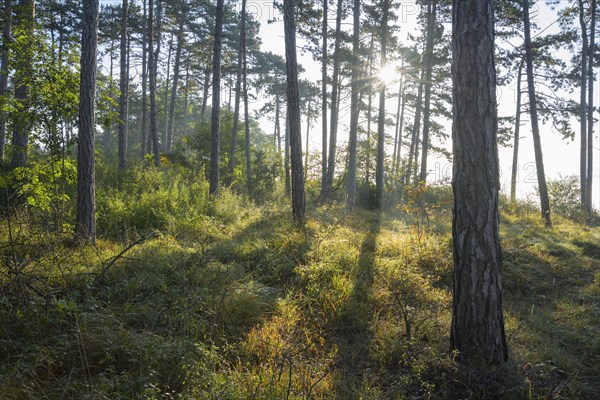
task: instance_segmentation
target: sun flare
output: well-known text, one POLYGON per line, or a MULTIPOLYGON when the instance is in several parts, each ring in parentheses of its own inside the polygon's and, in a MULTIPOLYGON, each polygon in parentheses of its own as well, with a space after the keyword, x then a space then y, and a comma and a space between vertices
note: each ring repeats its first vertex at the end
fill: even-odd
POLYGON ((386 86, 393 83, 399 79, 400 73, 398 67, 395 63, 390 63, 385 66, 377 73, 377 77, 379 81, 383 82, 386 86))

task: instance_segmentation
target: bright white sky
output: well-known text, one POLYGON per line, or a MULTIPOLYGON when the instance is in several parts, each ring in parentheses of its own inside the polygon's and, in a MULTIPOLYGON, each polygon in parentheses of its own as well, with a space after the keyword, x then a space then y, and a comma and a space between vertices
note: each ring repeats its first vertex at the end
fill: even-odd
MULTIPOLYGON (((579 175, 579 137, 572 142, 563 140, 559 134, 547 125, 542 125, 541 130, 545 168, 547 179, 555 179, 559 176, 579 175)), ((271 0, 248 0, 249 9, 261 22, 262 50, 276 53, 284 56, 284 38, 282 16, 273 8, 271 0), (269 25, 267 19, 280 21, 269 25)), ((537 201, 534 190, 537 184, 533 143, 530 131, 529 118, 525 117, 526 121, 521 130, 521 138, 518 189, 518 196, 522 198, 530 197, 537 201)), ((400 35, 416 31, 418 7, 413 0, 402 2, 398 21, 401 25, 400 35)), ((432 153, 429 162, 429 181, 435 181, 451 178, 451 163, 432 153)), ((515 115, 516 85, 509 88, 498 88, 499 112, 501 116, 515 115)), ((512 147, 499 150, 502 188, 505 194, 509 194, 512 158, 512 147)), ((556 20, 556 13, 540 1, 538 23, 541 31, 551 25, 545 33, 553 33, 558 27, 552 23, 556 20)), ((316 82, 320 79, 321 69, 319 63, 314 61, 311 56, 299 54, 299 61, 306 70, 302 77, 316 82)), ((596 207, 600 207, 600 144, 598 140, 598 123, 595 133, 595 147, 594 202, 596 207)), ((342 119, 338 134, 338 143, 344 144, 348 141, 349 104, 342 104, 340 114, 342 119)), ((312 123, 310 142, 311 150, 319 149, 321 145, 320 118, 312 123)), ((386 103, 387 114, 395 118, 397 102, 390 98, 386 103)), ((263 129, 267 132, 272 132, 273 126, 267 121, 262 121, 263 129)), ((335 10, 330 10, 330 29, 335 25, 335 10)), ((600 105, 600 88, 597 84, 595 91, 596 105, 600 105)), ((345 24, 347 30, 351 29, 350 19, 345 24)), ((451 144, 449 139, 445 147, 451 150, 451 144)), ((449 120, 447 127, 449 134, 451 131, 451 124, 449 120)), ((573 127, 578 128, 578 123, 573 119, 573 127)), ((299 37, 297 46, 304 44, 299 37)), ((572 95, 578 98, 577 90, 572 95)), ((392 92, 398 91, 394 85, 392 92)), ((307 128, 303 126, 303 133, 307 128)))

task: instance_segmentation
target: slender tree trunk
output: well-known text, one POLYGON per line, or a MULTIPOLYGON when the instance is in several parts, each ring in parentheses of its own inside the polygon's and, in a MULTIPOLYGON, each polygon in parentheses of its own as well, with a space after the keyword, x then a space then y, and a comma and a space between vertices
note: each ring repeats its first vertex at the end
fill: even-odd
POLYGON ((307 122, 306 137, 305 151, 304 174, 304 180, 306 184, 308 178, 309 162, 309 141, 310 137, 311 117, 311 97, 309 97, 307 107, 307 119, 306 124, 307 122))
POLYGON ((284 162, 285 184, 285 191, 287 196, 291 196, 291 187, 290 164, 290 132, 289 109, 289 105, 286 111, 285 131, 284 142, 284 162))
MULTIPOLYGON (((243 71, 242 75, 243 83, 244 107, 245 144, 246 168, 246 175, 248 191, 252 193, 253 186, 251 162, 251 151, 250 130, 249 107, 247 74, 248 76, 247 55, 247 50, 245 24, 244 25, 244 37, 242 49, 243 53, 243 71)), ((245 0, 244 2, 243 12, 245 16, 245 0)))
POLYGON ((427 68, 425 80, 425 93, 424 116, 422 155, 421 162, 420 181, 425 183, 427 179, 427 160, 429 148, 429 136, 430 126, 431 104, 432 72, 433 67, 434 49, 434 40, 436 27, 437 11, 437 1, 436 0, 428 3, 428 24, 427 47, 426 51, 427 59, 427 68))
POLYGON ((276 105, 275 114, 275 138, 277 149, 278 158, 280 161, 282 152, 281 141, 280 117, 280 104, 279 95, 276 95, 275 98, 276 105))
MULTIPOLYGON (((378 134, 377 137, 377 155, 376 178, 376 207, 381 209, 383 205, 384 185, 385 138, 385 117, 386 87, 385 82, 381 82, 381 86, 379 96, 378 134)), ((391 0, 384 0, 383 7, 383 13, 381 27, 381 68, 385 68, 387 61, 387 53, 388 19, 390 4, 391 0)))
POLYGON ((526 57, 527 76, 529 100, 529 104, 533 137, 539 190, 542 216, 546 226, 551 226, 550 206, 544 168, 543 157, 538 118, 537 107, 537 99, 534 80, 533 59, 531 44, 531 38, 529 14, 529 0, 523 0, 524 41, 526 57))
POLYGON ((203 96, 201 112, 201 117, 202 121, 206 121, 206 114, 208 99, 209 87, 210 89, 211 75, 210 68, 206 67, 204 73, 203 96))
MULTIPOLYGON (((2 68, 0 72, 0 98, 2 102, 6 103, 8 95, 9 56, 9 46, 11 42, 12 12, 12 0, 4 0, 4 23, 1 58, 2 68)), ((6 114, 4 110, 0 110, 0 162, 4 159, 6 136, 6 114)))
POLYGON ((297 63, 296 53, 295 12, 295 0, 284 0, 284 14, 287 80, 287 90, 289 129, 291 152, 292 174, 292 209, 295 222, 301 225, 305 224, 305 199, 303 173, 301 140, 299 95, 297 63))
POLYGON ((242 0, 242 7, 240 19, 240 31, 237 66, 236 73, 236 86, 235 93, 234 114, 233 127, 231 135, 231 143, 230 147, 228 169, 229 167, 229 175, 230 183, 233 179, 235 166, 235 156, 237 140, 237 135, 240 107, 240 100, 242 95, 241 90, 242 70, 244 45, 245 45, 246 4, 246 0, 242 0))
POLYGON ((83 0, 83 25, 81 59, 79 110, 78 126, 79 132, 77 163, 77 189, 75 234, 80 239, 87 242, 95 243, 96 232, 95 217, 95 160, 94 149, 96 76, 97 66, 98 16, 99 4, 98 0, 83 0))
POLYGON ((118 138, 119 168, 120 172, 126 168, 127 145, 128 119, 128 100, 129 78, 129 74, 127 62, 128 47, 127 28, 127 24, 129 15, 128 8, 128 0, 123 0, 122 5, 120 48, 120 85, 118 138))
POLYGON ((188 109, 189 107, 189 87, 190 83, 189 78, 190 78, 189 71, 189 59, 186 65, 185 81, 184 92, 184 126, 183 137, 188 137, 189 113, 188 109))
POLYGON ((579 110, 580 126, 580 179, 581 201, 581 205, 585 210, 587 199, 587 109, 586 102, 588 73, 587 75, 587 59, 589 50, 588 41, 587 26, 585 22, 585 12, 583 0, 578 0, 579 8, 579 19, 581 30, 582 41, 581 62, 580 98, 579 110))
MULTIPOLYGON (((15 91, 14 98, 20 108, 18 114, 13 123, 12 152, 11 163, 13 167, 22 167, 27 164, 29 139, 30 121, 30 90, 29 77, 33 76, 32 53, 34 50, 31 43, 27 43, 22 50, 18 53, 20 58, 16 60, 16 64, 20 66, 20 70, 15 73, 15 91)), ((35 0, 21 0, 19 7, 19 19, 18 23, 26 30, 29 36, 29 40, 33 40, 35 15, 35 0)))
POLYGON ((453 181, 454 203, 453 228, 454 262, 453 307, 450 341, 450 348, 459 352, 459 360, 472 365, 504 363, 508 357, 502 308, 501 269, 501 249, 499 237, 499 218, 498 207, 500 186, 496 137, 497 131, 497 106, 495 90, 496 82, 494 60, 494 29, 493 0, 453 0, 453 99, 453 150, 454 156, 453 181))
MULTIPOLYGON (((142 35, 142 77, 141 75, 142 83, 142 93, 141 106, 140 131, 141 157, 144 158, 147 153, 146 147, 147 137, 147 111, 148 107, 147 102, 147 92, 148 70, 147 62, 148 54, 147 44, 148 42, 148 30, 142 35)), ((147 21, 147 1, 143 0, 143 21, 147 21)))
POLYGON ((520 135, 521 115, 522 93, 522 72, 524 64, 524 60, 521 60, 518 70, 517 81, 517 96, 516 103, 515 126, 512 167, 511 174, 511 187, 510 191, 511 201, 514 205, 516 201, 516 189, 518 173, 518 161, 519 149, 520 135))
POLYGON ((359 107, 359 101, 360 53, 360 17, 361 5, 360 0, 354 0, 353 5, 353 58, 351 82, 351 114, 349 140, 349 155, 347 185, 347 203, 350 208, 354 207, 356 203, 357 187, 357 153, 358 131, 359 107))
POLYGON ((167 139, 168 121, 169 99, 170 77, 170 72, 172 58, 173 42, 173 33, 171 33, 171 37, 168 42, 167 63, 166 76, 166 80, 164 88, 164 124, 162 125, 164 129, 162 133, 161 143, 163 151, 167 151, 167 139))
POLYGON ((402 158, 403 135, 404 133, 404 119, 406 104, 406 83, 405 81, 402 90, 403 91, 402 98, 402 105, 400 115, 400 123, 398 135, 398 145, 397 154, 395 157, 395 173, 397 174, 400 169, 402 158))
MULTIPOLYGON (((114 78, 114 61, 115 39, 112 37, 111 42, 109 49, 109 55, 110 61, 109 72, 110 70, 108 93, 109 97, 112 101, 116 101, 115 97, 114 78)), ((105 151, 112 152, 113 130, 112 124, 106 128, 105 132, 105 151)), ((112 113, 113 109, 113 105, 109 104, 108 106, 112 113)))
POLYGON ((219 187, 219 168, 220 164, 219 160, 220 140, 220 107, 221 69, 221 56, 222 46, 221 42, 222 38, 224 0, 218 0, 217 3, 215 26, 213 55, 212 80, 212 106, 211 129, 211 146, 210 169, 210 194, 217 194, 219 187))
MULTIPOLYGON (((160 152, 158 136, 157 123, 156 85, 157 75, 157 60, 154 59, 158 56, 158 51, 155 52, 154 47, 154 0, 149 0, 148 25, 149 69, 150 67, 149 76, 150 106, 150 132, 154 161, 155 166, 160 166, 160 152)), ((157 17, 160 21, 160 0, 159 0, 158 7, 158 13, 157 17)), ((159 48, 159 44, 157 44, 157 51, 159 48)))
POLYGON ((341 26, 343 6, 343 0, 338 0, 337 9, 336 26, 336 30, 334 46, 334 58, 332 83, 331 115, 329 144, 327 164, 327 173, 321 197, 321 202, 328 202, 331 197, 333 185, 333 181, 335 174, 335 168, 337 145, 337 137, 339 106, 339 96, 338 92, 339 86, 339 82, 340 60, 341 56, 340 52, 341 42, 341 26))
POLYGON ((422 59, 422 64, 420 77, 417 98, 416 102, 414 122, 413 127, 411 141, 411 145, 409 153, 409 158, 406 173, 402 183, 410 184, 413 173, 413 168, 416 170, 415 164, 417 163, 419 151, 420 129, 422 109, 423 92, 425 73, 425 63, 422 59))
MULTIPOLYGON (((372 101, 373 95, 372 86, 367 89, 369 92, 368 99, 366 117, 367 115, 366 150, 365 161, 365 181, 368 188, 370 186, 371 164, 371 134, 372 112, 372 101)), ((373 73, 374 43, 374 31, 373 31, 370 42, 368 59, 367 63, 368 67, 367 79, 372 81, 373 73)))
POLYGON ((322 198, 324 193, 327 177, 327 170, 328 164, 327 159, 328 145, 327 147, 328 139, 327 102, 327 77, 328 55, 328 0, 323 0, 322 44, 322 80, 321 84, 322 106, 321 104, 322 110, 321 116, 322 120, 322 149, 321 166, 322 170, 321 193, 322 198))
POLYGON ((399 135, 400 125, 400 116, 403 103, 403 75, 401 75, 398 94, 396 115, 395 132, 394 140, 394 144, 392 160, 392 173, 395 174, 397 169, 397 159, 396 155, 398 150, 399 140, 400 140, 399 135))
POLYGON ((593 166, 594 144, 594 128, 595 124, 594 119, 594 64, 595 44, 596 22, 596 11, 597 0, 591 0, 591 11, 590 32, 589 53, 588 60, 589 64, 587 72, 589 77, 588 80, 588 102, 587 141, 587 172, 586 177, 587 187, 586 191, 587 199, 586 203, 588 224, 592 224, 593 214, 593 177, 594 173, 593 166))
POLYGON ((177 45, 174 65, 172 89, 171 90, 171 97, 169 106, 167 130, 166 147, 167 152, 170 152, 172 148, 175 110, 175 106, 179 81, 179 77, 181 61, 182 51, 185 39, 184 25, 185 19, 184 10, 181 11, 177 37, 177 45))

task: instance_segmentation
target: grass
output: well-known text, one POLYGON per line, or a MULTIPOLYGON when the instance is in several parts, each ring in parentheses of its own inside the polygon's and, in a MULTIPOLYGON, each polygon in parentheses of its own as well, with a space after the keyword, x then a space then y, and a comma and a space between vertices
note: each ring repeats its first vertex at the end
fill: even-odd
POLYGON ((95 248, 75 248, 61 235, 48 232, 25 213, 11 220, 12 248, 9 244, 7 220, 1 224, 3 266, 0 277, 0 399, 108 399, 131 398, 164 399, 521 399, 596 399, 600 386, 600 231, 557 217, 553 229, 545 228, 533 209, 502 207, 502 224, 504 308, 511 359, 507 366, 482 372, 462 368, 447 349, 451 309, 452 259, 449 205, 427 208, 428 219, 415 208, 393 209, 383 213, 360 210, 351 213, 336 204, 312 209, 305 229, 294 228, 285 202, 256 206, 228 191, 218 201, 190 195, 203 184, 190 185, 185 179, 149 175, 142 184, 159 187, 155 195, 133 184, 99 199, 103 213, 101 238, 95 248), (99 279, 98 274, 128 243, 154 229, 162 233, 132 248, 99 279), (173 196, 183 197, 185 204, 175 204, 173 196))

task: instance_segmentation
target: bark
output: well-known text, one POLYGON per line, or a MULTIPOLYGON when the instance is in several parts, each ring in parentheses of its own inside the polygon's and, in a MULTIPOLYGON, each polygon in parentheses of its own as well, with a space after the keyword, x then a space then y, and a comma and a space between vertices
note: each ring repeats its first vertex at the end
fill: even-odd
POLYGON ((220 139, 220 106, 221 68, 222 36, 224 0, 218 0, 217 3, 215 26, 213 55, 212 74, 212 105, 211 128, 211 146, 210 169, 210 194, 217 194, 219 187, 219 161, 220 139))
POLYGON ((307 107, 307 119, 306 124, 307 122, 305 149, 304 173, 304 180, 306 184, 308 177, 309 152, 310 126, 311 128, 311 99, 309 96, 307 107))
MULTIPOLYGON (((383 205, 384 183, 385 139, 385 113, 386 91, 386 86, 384 82, 381 82, 379 97, 378 133, 377 136, 377 153, 376 176, 376 196, 375 201, 376 207, 380 209, 383 205)), ((387 53, 388 21, 389 9, 391 0, 384 0, 383 7, 383 13, 381 27, 381 68, 385 67, 387 63, 387 53)))
POLYGON ((409 153, 409 158, 406 173, 403 179, 403 183, 410 184, 413 173, 413 167, 416 171, 416 164, 418 157, 419 149, 418 151, 420 136, 420 129, 422 109, 423 91, 424 86, 423 84, 425 76, 425 65, 423 61, 422 65, 417 96, 414 121, 411 139, 411 145, 409 153))
POLYGON ((524 64, 524 60, 521 60, 518 70, 517 81, 517 96, 516 103, 515 126, 512 167, 511 174, 511 185, 510 194, 512 203, 516 203, 516 189, 518 174, 518 160, 520 136, 521 115, 522 95, 522 72, 524 64))
POLYGON ((289 106, 286 110, 285 132, 284 141, 284 162, 285 184, 285 192, 287 196, 291 196, 291 187, 290 164, 290 135, 289 106))
POLYGON ((322 121, 322 156, 321 163, 322 173, 321 190, 323 193, 327 177, 327 165, 328 167, 327 158, 328 129, 327 112, 327 67, 328 49, 327 44, 328 40, 328 0, 323 0, 323 11, 322 34, 323 37, 322 42, 322 80, 321 85, 322 105, 321 103, 322 111, 321 115, 322 121))
MULTIPOLYGON (((16 103, 20 105, 19 115, 15 119, 13 124, 12 151, 11 163, 13 167, 24 167, 27 163, 29 139, 30 121, 29 113, 30 111, 30 86, 28 82, 28 78, 33 75, 33 70, 31 53, 33 49, 29 43, 18 53, 20 58, 16 60, 16 64, 22 69, 16 73, 15 82, 15 91, 14 98, 16 103)), ((19 24, 23 26, 32 38, 34 32, 35 8, 35 0, 21 0, 19 7, 19 24)))
POLYGON ((360 17, 361 5, 360 0, 354 0, 353 7, 353 58, 351 82, 351 114, 349 140, 349 155, 347 185, 347 203, 349 207, 353 208, 356 202, 357 186, 356 175, 357 177, 357 152, 358 130, 359 108, 359 100, 360 54, 360 17))
POLYGON ((279 159, 281 159, 282 148, 281 147, 281 139, 280 118, 280 104, 279 95, 276 95, 275 102, 276 102, 275 117, 275 137, 279 159))
MULTIPOLYGON (((142 83, 141 115, 140 126, 141 157, 144 158, 147 153, 146 149, 147 135, 147 92, 148 70, 147 62, 148 54, 147 46, 148 40, 148 31, 142 35, 142 77, 141 75, 142 83)), ((147 1, 143 0, 143 21, 147 21, 147 1)))
POLYGON ((208 99, 208 95, 211 81, 210 67, 206 67, 204 71, 203 95, 201 111, 201 115, 202 121, 206 121, 206 112, 208 99))
POLYGON ((337 6, 336 29, 334 47, 334 58, 332 82, 331 117, 328 155, 327 164, 327 173, 322 192, 321 201, 325 202, 329 201, 332 193, 333 181, 335 174, 335 168, 337 144, 337 136, 339 113, 339 78, 341 51, 340 53, 341 41, 341 28, 343 5, 343 0, 338 0, 337 6))
POLYGON ((234 106, 234 116, 229 157, 229 162, 228 166, 229 170, 230 180, 233 180, 235 165, 235 156, 237 140, 237 135, 240 107, 240 100, 242 95, 241 90, 243 54, 245 43, 246 5, 246 0, 242 0, 242 7, 240 19, 240 31, 236 77, 235 99, 234 106))
POLYGON ((177 44, 174 67, 173 74, 173 80, 168 115, 166 146, 167 153, 171 151, 173 139, 173 131, 175 111, 175 106, 177 95, 177 91, 179 83, 179 78, 181 61, 182 51, 185 39, 184 25, 185 17, 183 9, 181 12, 177 37, 177 44))
MULTIPOLYGON (((165 106, 164 120, 162 136, 161 143, 163 152, 167 150, 167 140, 168 120, 169 98, 170 76, 170 72, 172 56, 173 44, 173 33, 171 33, 171 37, 168 43, 167 65, 166 74, 165 90, 164 91, 165 95, 164 102, 165 106)), ((158 63, 158 56, 156 59, 158 63)))
POLYGON ((430 119, 431 113, 431 98, 432 78, 434 42, 437 12, 437 1, 433 1, 428 3, 428 29, 426 53, 427 57, 427 67, 424 85, 425 85, 425 96, 423 120, 423 139, 420 177, 420 181, 425 183, 427 179, 427 161, 429 146, 430 119))
POLYGON ((580 178, 581 200, 581 206, 585 209, 587 200, 587 118, 586 109, 587 81, 588 77, 587 70, 588 40, 587 27, 585 21, 585 13, 583 0, 578 0, 579 8, 579 19, 581 30, 582 41, 581 62, 580 100, 579 108, 580 128, 580 178))
POLYGON ((587 218, 588 224, 592 224, 593 214, 593 178, 594 174, 593 165, 594 145, 593 141, 594 137, 594 70, 595 35, 596 27, 596 10, 597 0, 591 0, 591 10, 590 33, 588 64, 588 101, 587 142, 587 167, 586 182, 587 186, 586 191, 587 201, 586 199, 587 218))
MULTIPOLYGON (((2 40, 1 60, 2 66, 0 73, 0 98, 4 103, 8 95, 9 55, 9 45, 11 41, 12 11, 12 0, 4 0, 4 26, 2 40)), ((0 109, 0 162, 4 159, 6 136, 6 116, 4 111, 0 109)))
POLYGON ((300 114, 296 43, 295 20, 294 16, 295 0, 284 0, 284 14, 285 36, 286 60, 288 113, 292 171, 292 204, 293 216, 296 223, 303 226, 305 222, 305 199, 303 173, 301 139, 300 114))
POLYGON ((529 0, 523 0, 524 43, 525 47, 526 64, 528 88, 530 114, 537 172, 538 186, 540 198, 542 217, 547 227, 551 225, 550 207, 544 167, 542 148, 540 134, 537 107, 537 99, 534 80, 533 59, 531 44, 531 38, 529 14, 529 0))
POLYGON ((404 118, 406 106, 406 83, 403 84, 402 91, 402 105, 400 115, 398 133, 398 144, 397 153, 395 156, 395 168, 394 170, 396 174, 399 172, 401 164, 402 156, 403 137, 404 129, 404 118))
POLYGON ((453 227, 454 264, 453 307, 450 342, 450 348, 459 352, 459 360, 468 364, 497 364, 505 362, 508 357, 502 309, 501 270, 501 250, 499 238, 499 175, 496 137, 497 131, 497 107, 495 85, 493 0, 454 0, 453 5, 453 114, 453 150, 454 156, 453 179, 454 204, 453 227))
MULTIPOLYGON (((154 46, 154 0, 149 0, 148 25, 149 70, 150 112, 150 135, 152 146, 154 162, 155 166, 160 166, 160 151, 158 138, 157 123, 156 87, 157 73, 157 60, 154 58, 158 56, 158 51, 155 53, 154 46)), ((160 21, 160 0, 159 0, 158 18, 160 21)), ((160 45, 157 45, 157 50, 159 50, 160 45)))
POLYGON ((79 109, 78 127, 79 131, 77 165, 77 189, 75 234, 80 240, 95 243, 96 230, 95 221, 95 160, 94 156, 95 104, 97 59, 98 23, 98 14, 99 4, 98 0, 83 0, 83 23, 81 59, 79 109))
MULTIPOLYGON (((245 144, 246 148, 245 150, 247 186, 250 193, 252 192, 253 186, 252 178, 251 157, 250 127, 249 111, 248 90, 247 73, 248 69, 247 62, 247 50, 245 34, 245 26, 244 29, 244 40, 242 48, 243 54, 243 71, 242 75, 243 83, 244 107, 245 144)), ((245 15, 245 6, 243 12, 245 15)))
POLYGON ((397 154, 399 142, 401 139, 399 138, 400 132, 399 133, 401 122, 400 124, 400 119, 401 111, 403 103, 403 75, 401 75, 400 84, 399 83, 398 93, 395 128, 394 143, 393 153, 392 160, 392 173, 395 174, 397 167, 397 154))
POLYGON ((127 142, 128 120, 128 94, 129 74, 127 62, 128 46, 127 30, 128 10, 128 0, 122 0, 122 11, 120 33, 120 88, 119 109, 118 142, 119 171, 125 170, 126 164, 127 142))

